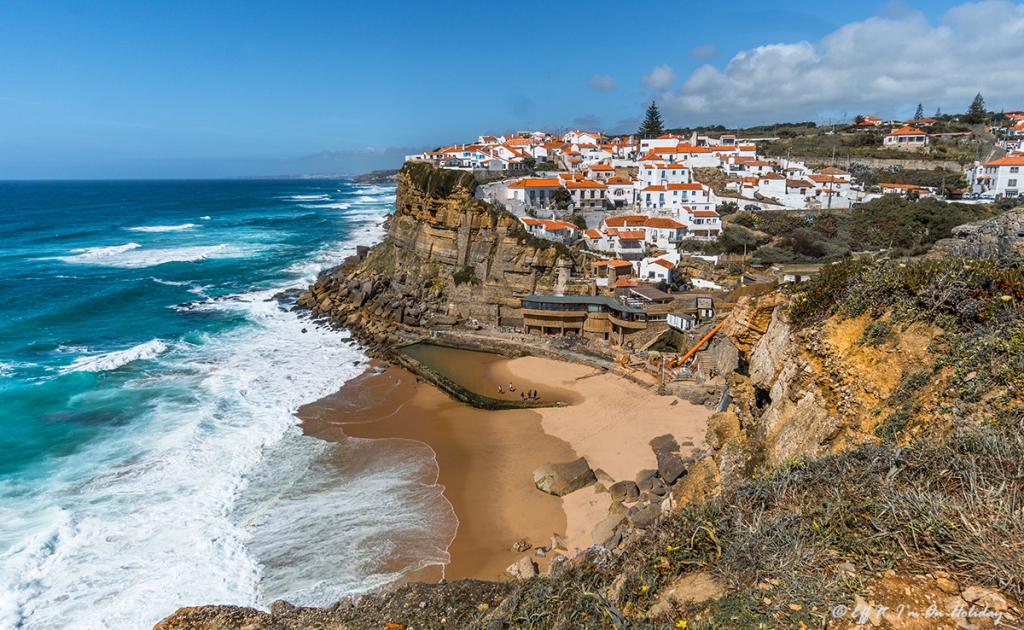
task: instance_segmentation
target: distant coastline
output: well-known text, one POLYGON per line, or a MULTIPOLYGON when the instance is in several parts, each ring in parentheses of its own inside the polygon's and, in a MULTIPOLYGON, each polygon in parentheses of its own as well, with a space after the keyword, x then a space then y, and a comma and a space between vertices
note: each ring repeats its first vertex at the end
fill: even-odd
POLYGON ((248 180, 316 180, 349 179, 356 183, 369 184, 397 184, 397 176, 399 169, 384 169, 361 174, 339 173, 296 174, 274 175, 246 176, 237 179, 248 180))

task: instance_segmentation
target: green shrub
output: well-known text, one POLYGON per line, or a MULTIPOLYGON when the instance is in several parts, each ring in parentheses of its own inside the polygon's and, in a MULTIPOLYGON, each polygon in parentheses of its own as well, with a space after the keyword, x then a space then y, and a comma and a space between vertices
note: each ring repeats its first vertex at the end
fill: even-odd
POLYGON ((468 265, 457 271, 454 272, 452 277, 455 284, 457 286, 464 284, 478 285, 482 282, 475 274, 474 268, 468 265))

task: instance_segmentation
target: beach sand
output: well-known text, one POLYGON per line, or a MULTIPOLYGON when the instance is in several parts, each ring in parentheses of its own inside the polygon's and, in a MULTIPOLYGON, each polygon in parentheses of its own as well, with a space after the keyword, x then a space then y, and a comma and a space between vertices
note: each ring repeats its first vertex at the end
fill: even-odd
MULTIPOLYGON (((566 462, 585 455, 592 468, 600 468, 616 479, 632 479, 641 468, 657 468, 649 440, 670 432, 682 443, 692 438, 695 446, 702 446, 708 411, 684 401, 658 395, 625 379, 578 365, 531 357, 511 359, 472 353, 453 356, 451 373, 472 372, 473 390, 494 386, 494 392, 478 392, 497 397, 496 384, 514 382, 517 390, 538 389, 543 401, 567 401, 571 406, 486 412, 458 403, 403 369, 392 367, 379 374, 371 371, 345 385, 340 391, 298 411, 305 434, 327 440, 405 438, 427 443, 436 454, 439 482, 460 523, 449 551, 451 562, 444 570, 445 579, 475 578, 493 580, 525 554, 510 551, 511 544, 524 538, 535 546, 547 546, 552 533, 565 534, 571 552, 591 546, 590 531, 607 513, 609 495, 588 487, 560 499, 536 490, 531 472, 547 462, 566 462)), ((546 559, 535 557, 531 556, 543 571, 546 559)))

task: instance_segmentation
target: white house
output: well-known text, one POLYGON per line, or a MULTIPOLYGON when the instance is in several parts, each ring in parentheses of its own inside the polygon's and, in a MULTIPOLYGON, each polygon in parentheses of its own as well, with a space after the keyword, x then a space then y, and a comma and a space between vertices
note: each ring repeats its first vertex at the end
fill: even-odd
POLYGON ((677 148, 681 143, 682 138, 671 134, 667 134, 654 138, 639 139, 639 149, 641 154, 645 154, 650 152, 655 149, 664 148, 677 148))
POLYGON ((572 196, 573 203, 576 209, 604 209, 607 196, 607 187, 602 183, 586 180, 579 181, 565 181, 564 186, 572 196))
POLYGON ((676 250, 680 242, 686 238, 688 226, 668 217, 649 217, 643 224, 646 242, 661 249, 668 250, 676 250))
POLYGON ((713 240, 718 238, 722 228, 721 219, 717 212, 713 210, 694 210, 686 206, 686 219, 689 226, 689 234, 693 237, 702 240, 713 240))
POLYGON ((639 262, 639 279, 646 281, 652 281, 659 282, 662 280, 668 281, 670 278, 670 273, 677 265, 680 259, 680 255, 676 252, 672 252, 661 256, 645 258, 639 262))
POLYGON ((704 209, 712 205, 708 192, 700 183, 672 183, 648 186, 640 190, 639 206, 648 210, 665 210, 679 217, 683 206, 698 204, 704 209))
POLYGON ((605 164, 593 164, 587 167, 587 170, 589 178, 595 181, 605 181, 615 176, 615 170, 612 166, 605 164))
POLYGON ((693 313, 669 313, 667 316, 667 322, 670 327, 683 332, 690 330, 696 325, 697 319, 697 315, 693 313))
POLYGON ((603 181, 607 190, 607 199, 610 205, 616 208, 622 208, 635 205, 636 201, 636 194, 635 181, 618 177, 611 177, 603 181))
POLYGON ((1013 155, 979 165, 969 170, 968 174, 972 184, 972 192, 981 193, 989 192, 998 197, 1016 197, 1020 195, 1021 188, 1024 183, 1024 156, 1013 155))
POLYGON ((583 144, 598 145, 606 137, 599 133, 587 132, 576 130, 565 132, 563 139, 566 143, 575 144, 583 144))
POLYGON ((676 163, 658 163, 648 162, 642 164, 638 172, 637 179, 642 184, 641 188, 650 186, 674 183, 690 183, 690 170, 685 165, 676 163))
POLYGON ((537 219, 526 217, 521 217, 520 220, 529 233, 535 236, 548 240, 563 242, 572 241, 575 237, 577 227, 573 224, 568 222, 537 219))
POLYGON ((527 178, 511 183, 507 187, 511 199, 521 201, 528 207, 547 207, 553 203, 554 192, 562 188, 561 182, 555 178, 527 178))
POLYGON ((926 133, 918 129, 909 126, 905 126, 891 132, 891 133, 884 138, 883 144, 887 147, 906 149, 913 149, 923 147, 929 145, 929 139, 926 133))

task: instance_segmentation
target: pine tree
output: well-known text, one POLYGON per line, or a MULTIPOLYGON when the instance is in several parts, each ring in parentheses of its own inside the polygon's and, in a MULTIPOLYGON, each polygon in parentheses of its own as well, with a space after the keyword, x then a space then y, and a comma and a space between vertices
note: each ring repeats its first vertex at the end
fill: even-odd
POLYGON ((987 118, 987 113, 985 107, 985 103, 982 95, 978 93, 963 118, 964 121, 970 124, 979 124, 984 122, 987 118))
POLYGON ((924 116, 923 104, 919 103, 914 118, 916 120, 921 120, 925 117, 924 116))
POLYGON ((640 138, 648 138, 660 136, 664 133, 664 124, 656 104, 653 100, 646 112, 645 118, 640 127, 637 133, 640 138))
POLYGON ((938 119, 942 116, 941 112, 941 108, 937 108, 935 115, 935 118, 938 119))

